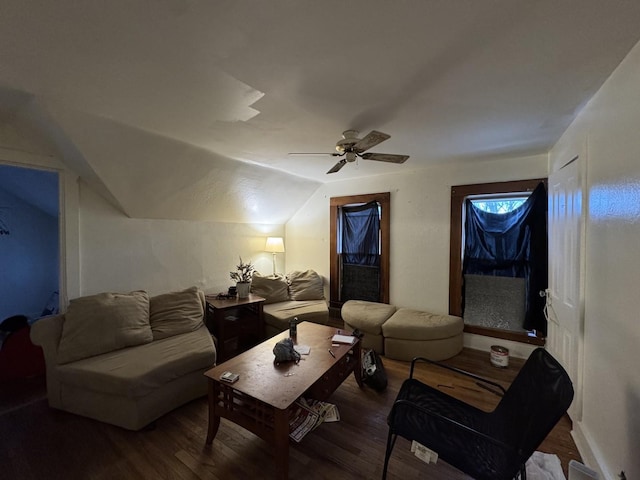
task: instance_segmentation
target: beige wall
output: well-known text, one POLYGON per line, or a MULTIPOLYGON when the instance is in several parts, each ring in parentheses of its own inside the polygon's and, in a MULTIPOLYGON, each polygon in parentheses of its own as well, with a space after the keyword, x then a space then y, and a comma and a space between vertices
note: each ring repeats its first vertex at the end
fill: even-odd
MULTIPOLYGON (((81 184, 81 213, 80 218, 82 295, 106 291, 124 291, 143 289, 152 294, 156 294, 197 285, 207 293, 225 292, 232 283, 228 273, 235 269, 239 255, 245 260, 252 260, 258 270, 267 274, 272 273, 272 255, 264 251, 267 236, 281 236, 284 232, 284 225, 256 225, 241 223, 200 222, 179 220, 133 219, 125 216, 85 185, 81 184)), ((279 271, 283 267, 284 259, 279 256, 278 261, 279 271)))
MULTIPOLYGON (((428 310, 437 313, 448 313, 450 212, 450 189, 452 185, 470 184, 547 177, 547 155, 435 166, 424 170, 411 171, 411 159, 398 169, 398 174, 324 184, 286 225, 287 251, 286 255, 287 269, 314 268, 325 277, 329 278, 329 198, 337 196, 390 191, 391 198, 390 302, 398 306, 428 310)), ((491 340, 481 344, 476 336, 469 336, 464 340, 467 345, 488 350, 491 340)), ((531 349, 517 344, 508 344, 518 356, 524 356, 531 349)), ((344 168, 357 168, 353 164, 344 168)), ((358 167, 366 169, 366 163, 358 167)))
MULTIPOLYGON (((64 193, 61 214, 62 229, 61 294, 61 306, 65 306, 68 299, 104 291, 124 291, 143 289, 155 294, 196 285, 209 293, 224 291, 233 283, 229 278, 229 271, 234 270, 240 255, 245 260, 251 259, 260 272, 272 273, 272 255, 264 251, 266 236, 284 236, 284 225, 184 221, 178 220, 132 219, 123 214, 83 182, 78 183, 76 175, 53 157, 22 152, 7 148, 11 143, 0 135, 0 162, 27 167, 52 169, 61 172, 61 189, 64 193)), ((284 255, 277 256, 278 271, 284 271, 284 255)))
MULTIPOLYGON (((229 271, 234 270, 240 255, 245 260, 251 259, 260 272, 272 273, 272 255, 263 251, 267 236, 284 236, 284 225, 210 222, 146 219, 132 219, 123 214, 83 182, 78 182, 76 174, 52 156, 24 152, 13 149, 14 143, 0 133, 0 162, 4 164, 55 170, 60 173, 62 197, 61 212, 61 307, 65 306, 69 299, 105 291, 124 291, 143 289, 155 294, 197 285, 209 293, 224 291, 233 283, 229 278, 229 271)), ((277 257, 278 272, 284 272, 284 256, 280 253, 277 257)))
POLYGON ((585 271, 584 382, 583 419, 575 427, 578 442, 583 443, 591 460, 597 462, 608 480, 613 479, 624 469, 627 478, 640 478, 640 378, 639 369, 640 319, 638 293, 640 282, 640 256, 637 251, 640 234, 640 57, 640 43, 632 51, 587 105, 550 153, 551 167, 555 172, 571 156, 581 153, 586 181, 586 240, 585 271))

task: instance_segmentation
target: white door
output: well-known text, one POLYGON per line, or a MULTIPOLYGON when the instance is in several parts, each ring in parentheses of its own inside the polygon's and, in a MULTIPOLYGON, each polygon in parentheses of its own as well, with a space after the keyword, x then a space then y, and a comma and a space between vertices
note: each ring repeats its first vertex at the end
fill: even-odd
POLYGON ((574 400, 569 410, 569 414, 573 421, 580 421, 582 414, 582 353, 583 345, 582 276, 583 228, 582 185, 580 178, 580 163, 577 158, 549 176, 549 206, 548 210, 549 246, 549 289, 547 298, 549 323, 548 324, 547 349, 565 368, 572 380, 575 392, 574 400))

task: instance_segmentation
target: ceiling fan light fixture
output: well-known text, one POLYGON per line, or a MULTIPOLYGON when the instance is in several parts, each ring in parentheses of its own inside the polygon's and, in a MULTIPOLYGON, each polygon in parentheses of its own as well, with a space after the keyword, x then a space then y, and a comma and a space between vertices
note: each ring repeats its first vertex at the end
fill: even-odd
POLYGON ((357 156, 355 152, 352 152, 350 151, 346 153, 346 158, 347 162, 354 162, 357 158, 357 156))
POLYGON ((356 130, 347 130, 342 133, 343 138, 338 141, 335 148, 338 152, 342 154, 346 151, 350 151, 355 144, 361 140, 358 138, 359 132, 356 130))

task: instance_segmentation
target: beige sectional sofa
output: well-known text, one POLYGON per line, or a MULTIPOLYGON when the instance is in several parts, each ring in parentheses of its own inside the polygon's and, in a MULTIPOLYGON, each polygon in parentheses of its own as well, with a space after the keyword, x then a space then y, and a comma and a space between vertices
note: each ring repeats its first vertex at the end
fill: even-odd
POLYGON ((433 360, 443 360, 457 355, 463 349, 463 335, 464 325, 462 317, 438 314, 407 308, 397 308, 393 305, 357 300, 349 300, 343 305, 341 312, 346 328, 359 330, 363 333, 362 344, 363 348, 370 348, 387 357, 399 360, 410 361, 415 357, 420 356, 433 360))
POLYGON ((254 274, 251 287, 251 292, 266 299, 263 310, 265 326, 265 336, 269 338, 289 328, 289 321, 297 317, 299 322, 306 321, 321 324, 327 324, 329 320, 329 309, 324 295, 323 278, 313 270, 289 272, 286 276, 262 276, 258 274, 254 274))
POLYGON ((203 372, 215 365, 216 352, 213 340, 203 321, 205 309, 204 293, 195 287, 179 292, 173 292, 149 298, 146 292, 138 291, 125 294, 107 293, 78 298, 71 301, 65 314, 42 319, 33 324, 31 331, 32 342, 42 347, 45 355, 48 403, 51 407, 85 416, 132 430, 139 430, 171 410, 191 400, 206 394, 207 384, 203 372))
POLYGON ((341 315, 347 329, 354 330, 358 329, 364 334, 361 340, 361 345, 363 349, 372 349, 381 355, 384 351, 384 338, 382 332, 382 325, 396 312, 396 306, 388 304, 358 300, 348 300, 343 306, 341 310, 341 315))

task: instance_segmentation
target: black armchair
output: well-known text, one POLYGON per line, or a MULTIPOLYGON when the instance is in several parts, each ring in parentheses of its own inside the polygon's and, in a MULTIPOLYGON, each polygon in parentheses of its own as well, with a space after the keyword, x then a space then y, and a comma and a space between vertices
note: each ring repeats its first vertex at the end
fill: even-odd
POLYGON ((531 354, 509 388, 505 391, 500 385, 467 372, 419 357, 412 360, 409 378, 402 385, 387 420, 389 429, 382 480, 386 479, 389 459, 398 435, 411 441, 415 441, 438 453, 440 459, 478 480, 511 480, 519 474, 522 480, 526 478, 525 463, 568 409, 572 401, 574 392, 571 380, 560 364, 544 348, 538 348, 531 354), (486 412, 448 395, 413 378, 414 365, 419 361, 428 362, 457 372, 489 385, 489 389, 498 389, 503 396, 494 411, 486 412))

